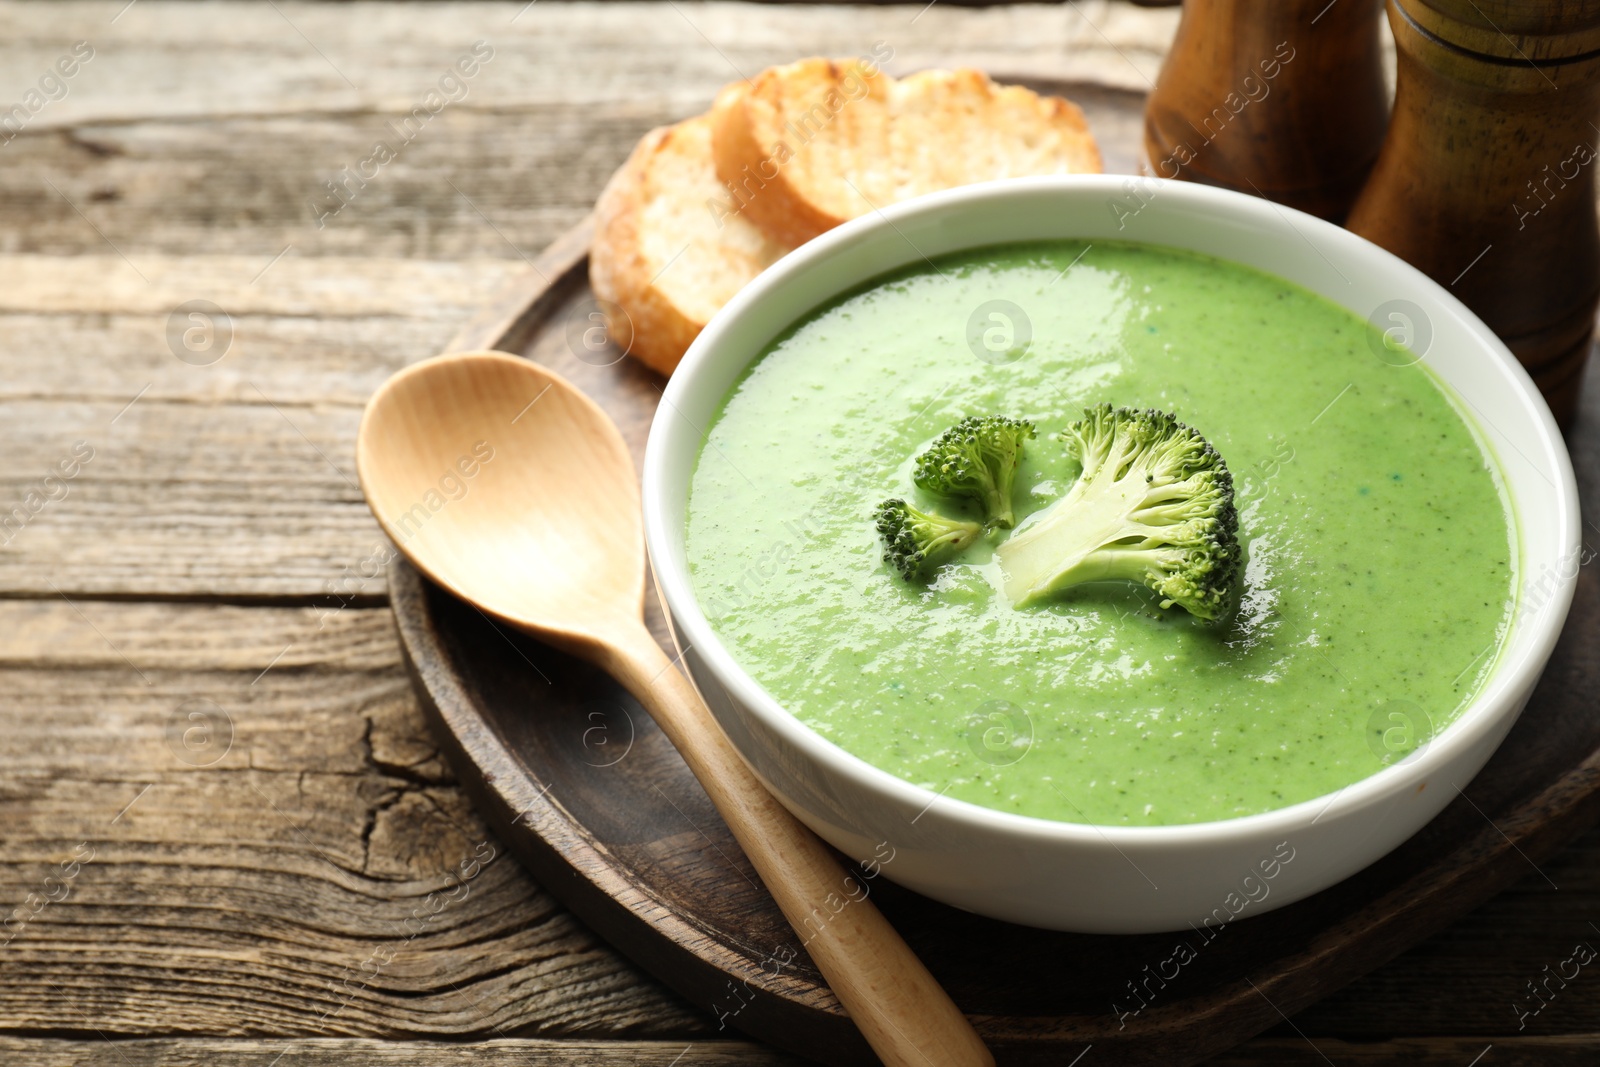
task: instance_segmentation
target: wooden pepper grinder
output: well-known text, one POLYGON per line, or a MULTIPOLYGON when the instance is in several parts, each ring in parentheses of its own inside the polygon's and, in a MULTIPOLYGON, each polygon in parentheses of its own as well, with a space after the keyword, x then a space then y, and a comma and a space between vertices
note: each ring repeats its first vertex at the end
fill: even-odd
POLYGON ((1336 221, 1343 218, 1379 152, 1389 114, 1381 54, 1379 0, 1184 0, 1180 26, 1145 111, 1145 140, 1150 172, 1159 177, 1188 179, 1265 197, 1336 221))
POLYGON ((1567 425, 1575 412, 1600 294, 1600 234, 1595 205, 1595 142, 1600 100, 1600 0, 1390 0, 1387 10, 1399 53, 1394 116, 1379 160, 1349 219, 1347 227, 1406 259, 1456 294, 1506 342, 1536 381, 1560 424, 1567 425))

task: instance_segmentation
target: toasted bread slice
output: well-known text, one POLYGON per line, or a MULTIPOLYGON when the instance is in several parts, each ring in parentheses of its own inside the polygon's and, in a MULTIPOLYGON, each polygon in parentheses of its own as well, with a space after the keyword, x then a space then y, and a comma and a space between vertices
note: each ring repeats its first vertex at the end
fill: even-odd
POLYGON ((732 295, 788 249, 767 239, 759 229, 724 206, 729 198, 715 176, 709 116, 702 116, 649 132, 604 188, 596 207, 596 230, 590 257, 590 282, 596 297, 621 307, 629 322, 607 322, 609 336, 654 370, 669 375, 702 328, 732 295))
POLYGON ((851 218, 916 195, 988 179, 1064 173, 1098 173, 1102 168, 1100 153, 1079 107, 1063 99, 1041 96, 1025 88, 997 85, 976 69, 929 70, 896 80, 866 61, 811 59, 768 70, 723 92, 712 112, 717 175, 741 204, 741 214, 782 244, 797 245, 851 218))

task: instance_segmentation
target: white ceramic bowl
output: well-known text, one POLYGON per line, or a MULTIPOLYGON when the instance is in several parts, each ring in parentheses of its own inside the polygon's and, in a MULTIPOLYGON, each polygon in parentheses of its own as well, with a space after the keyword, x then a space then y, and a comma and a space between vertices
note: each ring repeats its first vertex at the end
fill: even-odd
POLYGON ((1484 764, 1513 724, 1551 653, 1573 594, 1579 546, 1579 511, 1573 472, 1559 432, 1531 380, 1492 332, 1445 289, 1391 254, 1329 223, 1267 201, 1191 183, 1140 181, 1110 175, 995 181, 920 198, 842 225, 787 256, 739 294, 700 335, 671 379, 651 431, 643 476, 646 540, 660 591, 687 668, 736 748, 776 796, 806 824, 849 856, 870 859, 884 841, 895 853, 883 874, 938 900, 991 917, 1055 929, 1115 933, 1153 932, 1259 914, 1331 886, 1397 847, 1438 813, 1484 764), (1496 668, 1480 695, 1455 722, 1410 757, 1336 793, 1266 813, 1226 821, 1158 827, 1118 827, 1071 824, 1015 815, 937 796, 848 754, 795 719, 729 655, 697 602, 685 563, 686 497, 701 434, 736 377, 781 330, 858 283, 931 256, 1009 241, 1051 238, 1124 239, 1196 250, 1285 277, 1365 317, 1397 311, 1396 325, 1431 333, 1424 361, 1457 392, 1498 462, 1518 523, 1520 606, 1496 668))

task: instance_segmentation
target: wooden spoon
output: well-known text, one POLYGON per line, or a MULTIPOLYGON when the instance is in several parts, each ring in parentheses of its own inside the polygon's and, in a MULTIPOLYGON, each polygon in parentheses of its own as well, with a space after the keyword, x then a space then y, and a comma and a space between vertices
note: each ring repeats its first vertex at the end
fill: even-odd
POLYGON ((418 569, 457 596, 565 651, 590 660, 612 674, 648 709, 705 789, 833 990, 881 1059, 894 1067, 993 1064, 993 1059, 965 1017, 825 846, 766 791, 733 748, 692 685, 663 653, 643 623, 645 568, 640 500, 632 461, 616 425, 587 397, 549 369, 505 353, 486 351, 439 356, 402 370, 382 386, 367 405, 357 440, 357 468, 368 503, 387 534, 418 569))

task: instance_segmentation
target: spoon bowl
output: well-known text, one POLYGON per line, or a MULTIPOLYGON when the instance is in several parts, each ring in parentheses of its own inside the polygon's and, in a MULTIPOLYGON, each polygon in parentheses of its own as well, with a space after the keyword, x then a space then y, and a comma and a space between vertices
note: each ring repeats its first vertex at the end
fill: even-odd
POLYGON ((431 580, 492 614, 568 648, 604 646, 639 623, 645 588, 645 561, 638 487, 632 460, 616 425, 593 401, 547 368, 503 352, 477 352, 424 361, 395 374, 373 396, 358 437, 357 464, 361 485, 382 528, 431 580))

